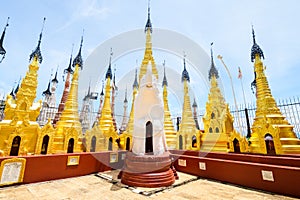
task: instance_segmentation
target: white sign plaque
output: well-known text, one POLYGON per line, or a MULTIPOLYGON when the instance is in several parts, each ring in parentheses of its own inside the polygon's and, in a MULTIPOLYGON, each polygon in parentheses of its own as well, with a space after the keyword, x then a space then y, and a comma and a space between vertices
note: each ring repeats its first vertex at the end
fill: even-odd
POLYGON ((180 159, 178 159, 178 164, 179 166, 183 166, 186 167, 186 160, 180 159))
POLYGON ((125 152, 123 155, 122 153, 121 159, 124 160, 126 156, 125 152))
POLYGON ((67 166, 78 165, 79 165, 79 162, 80 156, 68 156, 67 166))
POLYGON ((267 171, 263 170, 261 171, 263 180, 270 181, 274 182, 273 172, 271 171, 267 171))
POLYGON ((22 162, 12 162, 4 164, 2 173, 1 178, 1 184, 10 183, 14 183, 19 182, 20 174, 22 167, 22 162))
POLYGON ((113 163, 118 162, 118 153, 110 153, 110 163, 113 163))
POLYGON ((202 170, 206 170, 206 163, 204 162, 199 162, 199 168, 202 170))

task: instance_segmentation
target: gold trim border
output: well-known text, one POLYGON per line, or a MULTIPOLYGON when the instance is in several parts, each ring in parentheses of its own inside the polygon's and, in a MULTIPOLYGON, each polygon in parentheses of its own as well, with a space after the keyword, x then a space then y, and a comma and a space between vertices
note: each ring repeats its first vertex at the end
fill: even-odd
POLYGON ((77 156, 68 156, 67 166, 70 166, 79 165, 80 156, 79 155, 77 156))
POLYGON ((25 170, 26 160, 25 158, 10 158, 12 159, 7 159, 2 161, 0 167, 0 186, 7 185, 9 185, 17 183, 23 182, 24 174, 25 170), (5 164, 9 163, 13 163, 15 162, 20 162, 21 164, 21 168, 19 176, 19 180, 16 182, 11 182, 1 183, 2 174, 4 169, 5 164))

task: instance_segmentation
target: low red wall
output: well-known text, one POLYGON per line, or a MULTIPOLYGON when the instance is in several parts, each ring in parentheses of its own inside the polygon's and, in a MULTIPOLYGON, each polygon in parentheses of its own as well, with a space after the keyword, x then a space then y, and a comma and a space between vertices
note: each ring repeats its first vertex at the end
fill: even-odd
MULTIPOLYGON (((226 182, 243 186, 271 192, 281 194, 297 197, 300 197, 299 183, 300 177, 300 166, 296 167, 284 166, 277 165, 263 164, 257 162, 253 162, 256 158, 251 155, 244 155, 243 159, 244 158, 248 157, 249 162, 243 161, 237 161, 233 160, 235 154, 230 160, 220 159, 222 157, 222 154, 219 155, 219 159, 213 158, 202 157, 176 154, 171 154, 171 155, 175 161, 174 164, 175 167, 178 171, 187 173, 206 178, 217 180, 222 182, 226 182), (262 175, 262 170, 272 171, 275 182, 263 180, 262 175), (178 159, 185 160, 187 166, 180 166, 178 163, 178 159), (199 166, 199 162, 204 162, 206 166, 206 170, 201 170, 199 166)), ((225 156, 227 159, 228 154, 225 156)))
MULTIPOLYGON (((268 156, 241 154, 209 153, 201 153, 193 151, 179 151, 173 150, 171 155, 174 160, 174 165, 177 170, 186 173, 198 176, 248 187, 296 197, 300 197, 299 183, 300 177, 300 167, 299 163, 300 158, 285 156, 268 156), (263 180, 261 170, 272 171, 275 182, 263 180), (177 159, 185 160, 187 166, 180 166, 177 159), (201 170, 199 166, 199 162, 203 162, 206 166, 206 170, 201 170)), ((114 163, 110 163, 110 156, 111 152, 81 153, 53 155, 25 156, 26 164, 23 182, 28 183, 58 179, 84 175, 109 170, 122 168, 124 162, 123 158, 127 151, 118 151, 118 161, 114 163), (68 156, 75 156, 80 155, 79 164, 74 166, 67 166, 68 156)), ((1 157, 0 163, 4 160, 12 157, 1 157)))
MULTIPOLYGON (((112 169, 120 169, 123 165, 122 154, 127 152, 125 151, 120 151, 118 154, 118 162, 114 163, 110 163, 110 152, 83 153, 64 154, 46 155, 31 156, 27 156, 21 157, 26 159, 26 163, 23 182, 25 183, 29 183, 59 179, 72 177, 85 175, 89 174, 108 170, 112 169), (79 163, 78 165, 71 166, 67 166, 68 156, 76 156, 80 156, 79 163)), ((12 157, 4 157, 0 159, 0 163, 4 160, 12 157)))
POLYGON ((258 154, 228 153, 222 153, 204 152, 194 151, 174 150, 170 150, 171 153, 179 155, 185 155, 199 157, 212 158, 219 159, 232 160, 237 161, 252 162, 264 164, 278 165, 283 166, 300 167, 300 155, 281 155, 271 156, 258 154))

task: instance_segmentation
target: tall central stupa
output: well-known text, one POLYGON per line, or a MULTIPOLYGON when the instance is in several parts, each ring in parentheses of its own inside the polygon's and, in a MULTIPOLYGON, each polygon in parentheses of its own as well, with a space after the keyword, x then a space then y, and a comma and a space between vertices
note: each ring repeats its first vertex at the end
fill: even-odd
POLYGON ((164 131, 164 105, 158 89, 158 76, 153 57, 152 56, 152 48, 151 41, 152 25, 150 19, 150 7, 148 7, 148 17, 145 29, 146 35, 146 47, 145 54, 139 74, 140 80, 139 88, 134 102, 133 125, 133 130, 132 137, 133 141, 132 148, 126 155, 125 163, 121 177, 121 182, 127 185, 142 187, 159 187, 172 185, 175 181, 173 170, 171 168, 171 161, 168 150, 167 152, 166 137, 164 131))

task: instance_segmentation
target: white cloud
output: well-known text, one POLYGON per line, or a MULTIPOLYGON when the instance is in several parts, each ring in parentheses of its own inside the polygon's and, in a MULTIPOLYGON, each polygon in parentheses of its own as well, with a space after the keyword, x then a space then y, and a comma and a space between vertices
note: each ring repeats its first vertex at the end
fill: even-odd
POLYGON ((100 5, 99 4, 97 0, 84 0, 80 3, 76 4, 76 6, 70 4, 69 9, 69 10, 65 12, 70 12, 69 17, 70 15, 69 20, 64 23, 60 28, 58 28, 56 32, 58 32, 67 28, 73 24, 74 24, 80 20, 84 20, 91 17, 95 18, 98 20, 102 20, 107 18, 112 11, 112 9, 106 6, 100 5))
POLYGON ((112 11, 107 7, 102 7, 97 4, 97 1, 93 0, 92 3, 85 3, 83 7, 81 8, 81 12, 79 14, 80 16, 85 17, 98 17, 102 19, 106 18, 109 14, 112 11))

